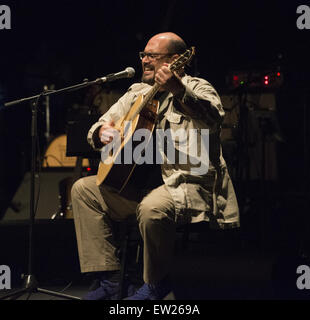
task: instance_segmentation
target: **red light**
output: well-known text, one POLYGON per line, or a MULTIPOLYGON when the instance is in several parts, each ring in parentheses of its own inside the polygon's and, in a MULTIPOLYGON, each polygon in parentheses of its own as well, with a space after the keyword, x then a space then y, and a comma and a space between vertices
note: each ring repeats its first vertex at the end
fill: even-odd
POLYGON ((236 75, 234 75, 233 78, 234 81, 238 81, 238 76, 236 75))
POLYGON ((264 82, 266 86, 267 84, 268 86, 269 82, 267 80, 264 82))
POLYGON ((277 76, 279 77, 281 75, 280 72, 277 72, 277 76))
POLYGON ((264 80, 268 80, 269 77, 267 76, 263 77, 266 79, 264 80))
POLYGON ((86 170, 89 172, 91 171, 91 168, 89 167, 88 166, 86 170))

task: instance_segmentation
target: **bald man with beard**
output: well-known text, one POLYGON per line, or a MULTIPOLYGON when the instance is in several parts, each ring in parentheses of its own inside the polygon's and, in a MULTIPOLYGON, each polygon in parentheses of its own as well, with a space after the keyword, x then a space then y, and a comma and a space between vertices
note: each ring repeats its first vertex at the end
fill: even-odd
MULTIPOLYGON (((145 95, 156 82, 161 87, 155 97, 159 102, 158 117, 156 123, 156 130, 171 130, 175 132, 180 129, 187 133, 194 128, 199 133, 208 130, 208 149, 201 157, 208 160, 208 170, 196 173, 191 162, 184 164, 164 162, 146 169, 148 176, 144 175, 143 186, 133 185, 135 197, 121 195, 113 187, 103 184, 96 186, 96 176, 90 176, 79 179, 73 186, 71 193, 81 273, 95 273, 98 278, 98 287, 90 291, 84 298, 88 300, 108 300, 116 298, 119 288, 119 275, 120 263, 116 253, 113 222, 121 221, 130 216, 136 216, 143 242, 143 275, 144 285, 126 299, 133 300, 161 300, 172 290, 170 276, 173 272, 173 262, 176 227, 188 223, 207 221, 211 228, 222 229, 239 227, 239 211, 235 193, 221 150, 220 135, 224 112, 220 98, 216 91, 208 81, 185 74, 183 68, 177 72, 171 72, 168 66, 187 50, 184 40, 174 33, 166 32, 153 36, 139 55, 142 63, 142 82, 133 84, 128 90, 90 129, 87 137, 89 142, 95 150, 100 150, 113 141, 118 132, 114 126, 117 120, 127 114, 133 104, 140 95, 145 95)), ((176 153, 178 141, 173 141, 176 153)), ((192 157, 189 147, 187 157, 192 157)))

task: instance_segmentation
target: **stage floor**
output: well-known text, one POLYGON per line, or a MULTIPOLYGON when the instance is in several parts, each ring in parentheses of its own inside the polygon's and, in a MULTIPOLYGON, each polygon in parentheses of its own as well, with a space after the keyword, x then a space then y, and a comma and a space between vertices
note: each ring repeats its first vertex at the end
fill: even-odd
MULTIPOLYGON (((263 300, 286 299, 310 299, 309 290, 299 290, 296 286, 297 275, 296 268, 302 264, 310 265, 308 258, 299 256, 296 252, 283 248, 274 247, 270 242, 269 247, 262 247, 251 242, 240 233, 231 238, 231 235, 223 236, 192 237, 186 249, 177 246, 171 276, 173 287, 173 293, 167 299, 172 300, 263 300)), ((73 221, 38 221, 35 226, 34 249, 35 255, 33 263, 34 275, 38 281, 40 288, 64 293, 82 298, 88 290, 91 283, 90 277, 80 273, 73 221)), ((12 274, 12 290, 18 288, 23 285, 19 277, 22 273, 27 274, 27 223, 0 223, 0 264, 10 266, 12 274)), ((29 300, 64 300, 63 298, 53 297, 40 293, 32 293, 29 300)), ((8 290, 0 290, 0 297, 6 295, 8 290)), ((24 295, 20 299, 25 300, 29 297, 24 295)))

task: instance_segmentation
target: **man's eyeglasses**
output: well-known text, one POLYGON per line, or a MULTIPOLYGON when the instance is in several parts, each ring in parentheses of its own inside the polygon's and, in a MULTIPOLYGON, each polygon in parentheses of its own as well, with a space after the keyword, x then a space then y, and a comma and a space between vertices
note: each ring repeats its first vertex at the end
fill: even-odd
POLYGON ((151 53, 143 52, 139 52, 139 56, 141 60, 145 57, 147 57, 151 60, 155 60, 161 58, 165 56, 171 56, 174 54, 168 53, 151 53))

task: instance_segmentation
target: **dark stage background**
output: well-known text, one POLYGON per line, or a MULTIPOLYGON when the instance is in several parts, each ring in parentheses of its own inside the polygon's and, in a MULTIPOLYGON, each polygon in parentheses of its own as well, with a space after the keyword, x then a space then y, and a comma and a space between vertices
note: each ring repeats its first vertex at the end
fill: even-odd
MULTIPOLYGON (((276 100, 276 113, 281 139, 275 142, 276 178, 262 182, 260 178, 241 179, 239 174, 232 174, 240 202, 243 235, 247 241, 259 238, 262 232, 268 241, 284 246, 288 245, 298 249, 306 247, 309 241, 309 223, 307 202, 309 189, 309 127, 310 117, 309 78, 310 30, 299 30, 296 25, 296 7, 308 1, 160 1, 153 2, 145 1, 27 1, 15 0, 2 3, 10 6, 12 15, 12 30, 0 30, 0 207, 1 218, 12 204, 12 200, 30 167, 31 144, 30 129, 31 115, 29 102, 5 108, 5 102, 40 93, 45 85, 53 85, 57 89, 82 82, 85 77, 92 80, 110 73, 120 71, 131 65, 136 69, 135 79, 124 79, 105 85, 100 89, 109 92, 124 92, 133 81, 139 81, 141 69, 138 54, 152 35, 162 31, 172 31, 183 37, 189 46, 195 46, 198 52, 191 68, 191 73, 205 78, 212 83, 221 95, 246 94, 246 90, 233 92, 225 80, 232 70, 262 71, 269 69, 278 70, 283 78, 283 84, 275 89, 257 88, 254 93, 272 93, 276 100), (264 219, 261 223, 262 210, 264 219)), ((90 90, 83 90, 51 97, 50 102, 51 137, 55 137, 66 132, 67 121, 80 113, 88 113, 90 90)), ((46 130, 44 107, 42 107, 39 116, 40 151, 43 156, 48 144, 44 136, 46 130)), ((242 166, 244 160, 236 159, 236 148, 228 153, 233 171, 237 161, 242 166)), ((250 156, 249 163, 257 161, 250 156)), ((269 167, 269 158, 265 164, 269 167)))

